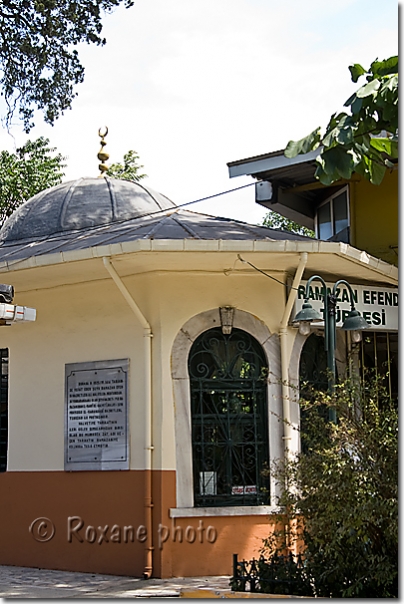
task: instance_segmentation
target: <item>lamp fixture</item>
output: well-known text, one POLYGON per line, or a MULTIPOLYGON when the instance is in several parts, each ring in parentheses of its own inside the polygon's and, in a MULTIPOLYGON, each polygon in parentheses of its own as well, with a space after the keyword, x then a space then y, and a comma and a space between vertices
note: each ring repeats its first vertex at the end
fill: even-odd
MULTIPOLYGON (((327 354, 327 365, 329 373, 328 386, 330 392, 333 392, 336 375, 335 359, 336 339, 336 313, 338 300, 337 295, 338 288, 343 285, 348 289, 350 297, 351 309, 342 326, 343 330, 351 332, 352 341, 356 343, 361 340, 361 331, 370 327, 367 322, 354 307, 354 297, 352 288, 346 280, 340 279, 335 283, 331 292, 327 289, 327 285, 323 278, 318 275, 314 275, 307 280, 305 294, 305 300, 301 310, 296 315, 291 323, 299 325, 299 332, 303 335, 308 335, 310 332, 310 323, 316 321, 324 321, 325 335, 324 347, 327 354), (324 311, 324 317, 309 304, 309 290, 311 283, 315 280, 320 281, 323 285, 324 311)), ((330 409, 329 416, 331 421, 336 421, 336 414, 335 409, 330 409)))
POLYGON ((312 307, 307 298, 306 298, 303 305, 301 310, 296 315, 292 322, 298 324, 299 330, 300 335, 308 335, 310 332, 310 325, 312 322, 323 321, 323 318, 319 312, 312 307))
POLYGON ((350 331, 351 335, 351 339, 353 343, 359 343, 362 339, 362 331, 368 328, 368 324, 365 320, 354 307, 352 307, 341 328, 346 331, 350 331))
POLYGON ((346 318, 341 328, 346 331, 360 331, 368 328, 370 326, 367 322, 354 307, 353 307, 346 318))
POLYGON ((310 334, 311 328, 311 323, 308 321, 300 321, 299 324, 299 333, 304 336, 306 336, 310 334))
POLYGON ((13 300, 14 296, 14 288, 12 285, 4 284, 0 284, 0 302, 3 303, 11 304, 13 300))
POLYGON ((351 341, 356 344, 362 341, 362 331, 357 330, 353 330, 349 333, 351 333, 351 341))

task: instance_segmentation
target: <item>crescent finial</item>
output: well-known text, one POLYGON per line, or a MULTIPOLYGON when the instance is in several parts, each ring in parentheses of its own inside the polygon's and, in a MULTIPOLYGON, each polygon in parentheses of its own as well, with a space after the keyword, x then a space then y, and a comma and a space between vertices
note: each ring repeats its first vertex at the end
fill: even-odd
POLYGON ((103 177, 105 172, 108 170, 108 166, 104 163, 109 159, 109 154, 104 151, 104 148, 107 142, 104 140, 108 133, 108 127, 105 125, 103 133, 101 128, 98 129, 98 134, 101 139, 101 147, 99 152, 97 156, 101 163, 99 165, 100 174, 99 177, 103 177))

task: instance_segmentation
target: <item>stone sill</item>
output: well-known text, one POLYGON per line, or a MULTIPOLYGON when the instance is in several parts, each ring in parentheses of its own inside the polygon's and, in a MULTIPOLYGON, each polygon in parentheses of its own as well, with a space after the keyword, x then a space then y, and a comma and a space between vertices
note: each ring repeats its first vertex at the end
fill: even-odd
POLYGON ((238 516, 261 516, 279 513, 279 509, 271 506, 222 506, 224 507, 178 508, 170 508, 170 518, 197 517, 238 516))

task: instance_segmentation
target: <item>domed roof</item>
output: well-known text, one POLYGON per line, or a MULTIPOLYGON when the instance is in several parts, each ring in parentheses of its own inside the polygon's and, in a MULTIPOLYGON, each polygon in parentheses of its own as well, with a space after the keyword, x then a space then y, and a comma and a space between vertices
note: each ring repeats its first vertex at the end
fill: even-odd
POLYGON ((29 239, 35 240, 53 235, 57 233, 63 233, 115 223, 152 214, 161 210, 167 210, 177 207, 174 203, 166 197, 136 182, 105 178, 85 178, 60 184, 39 193, 20 206, 5 223, 0 231, 0 242, 8 242, 29 239))

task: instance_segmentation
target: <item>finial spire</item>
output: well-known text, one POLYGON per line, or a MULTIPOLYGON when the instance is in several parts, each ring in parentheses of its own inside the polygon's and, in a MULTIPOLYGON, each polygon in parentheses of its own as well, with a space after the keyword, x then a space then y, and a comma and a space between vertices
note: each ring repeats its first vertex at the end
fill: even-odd
POLYGON ((105 126, 103 134, 100 127, 98 131, 98 134, 101 139, 101 147, 99 152, 97 156, 101 163, 99 165, 100 174, 99 177, 100 178, 104 177, 104 173, 108 170, 108 166, 104 162, 109 159, 109 154, 104 151, 104 148, 107 142, 104 140, 108 133, 108 127, 105 126))

